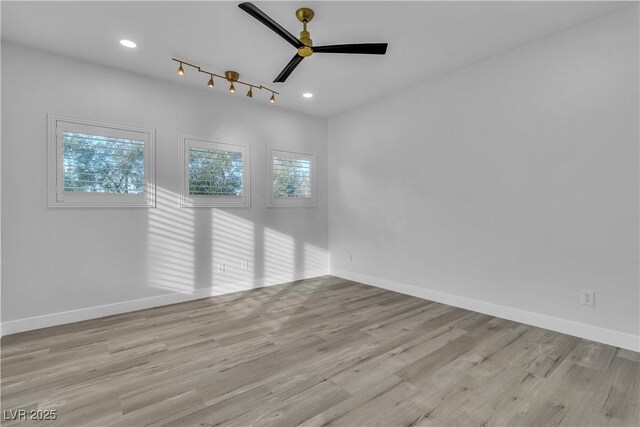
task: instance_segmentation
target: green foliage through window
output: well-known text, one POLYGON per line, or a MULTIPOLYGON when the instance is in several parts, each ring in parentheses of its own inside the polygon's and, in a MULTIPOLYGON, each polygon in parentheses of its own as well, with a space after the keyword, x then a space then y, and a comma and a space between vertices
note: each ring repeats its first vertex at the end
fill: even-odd
POLYGON ((311 162, 308 160, 273 157, 273 196, 278 197, 286 197, 311 198, 311 162))
POLYGON ((194 148, 190 148, 189 153, 189 194, 199 196, 243 196, 243 164, 242 153, 238 152, 212 149, 194 148))
POLYGON ((63 165, 64 191, 75 192, 123 193, 139 194, 144 192, 144 142, 133 140, 78 133, 64 132, 63 137, 63 165))

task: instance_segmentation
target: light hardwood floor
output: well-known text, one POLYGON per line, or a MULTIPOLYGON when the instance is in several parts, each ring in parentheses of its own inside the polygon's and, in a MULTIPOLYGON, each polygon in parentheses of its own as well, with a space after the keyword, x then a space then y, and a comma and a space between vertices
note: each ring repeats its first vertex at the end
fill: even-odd
POLYGON ((527 425, 572 426, 639 425, 639 355, 629 351, 336 278, 328 276, 7 336, 2 339, 2 410, 56 409, 56 421, 3 421, 3 425, 230 425, 291 426, 360 425, 405 426, 440 425, 527 425))

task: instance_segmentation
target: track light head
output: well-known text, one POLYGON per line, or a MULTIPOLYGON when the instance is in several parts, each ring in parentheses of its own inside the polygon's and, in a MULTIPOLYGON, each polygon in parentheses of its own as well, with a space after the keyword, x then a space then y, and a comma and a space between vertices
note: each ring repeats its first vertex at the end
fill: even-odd
POLYGON ((275 95, 273 92, 272 95, 269 101, 271 103, 275 103, 275 95))
POLYGON ((183 76, 184 74, 184 70, 182 62, 181 61, 177 72, 179 74, 177 75, 183 76))
POLYGON ((235 93, 235 88, 233 82, 231 82, 229 90, 230 93, 235 93))
POLYGON ((211 75, 209 80, 208 83, 208 87, 212 88, 214 87, 214 83, 213 76, 211 75))
POLYGON ((247 97, 252 98, 253 96, 252 87, 250 87, 248 92, 247 93, 247 97))

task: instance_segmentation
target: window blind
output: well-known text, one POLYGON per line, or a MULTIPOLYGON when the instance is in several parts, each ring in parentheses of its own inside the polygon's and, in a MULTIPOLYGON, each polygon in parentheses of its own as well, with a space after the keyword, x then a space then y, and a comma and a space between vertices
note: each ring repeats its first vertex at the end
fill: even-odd
POLYGON ((238 152, 214 149, 196 148, 189 148, 189 194, 199 196, 243 196, 243 158, 242 153, 238 152))
POLYGON ((70 192, 101 193, 127 193, 140 194, 145 192, 145 164, 144 157, 145 149, 143 141, 70 132, 64 131, 63 136, 63 190, 70 192))
POLYGON ((278 157, 273 156, 273 197, 280 197, 311 198, 311 161, 304 159, 297 159, 278 157))

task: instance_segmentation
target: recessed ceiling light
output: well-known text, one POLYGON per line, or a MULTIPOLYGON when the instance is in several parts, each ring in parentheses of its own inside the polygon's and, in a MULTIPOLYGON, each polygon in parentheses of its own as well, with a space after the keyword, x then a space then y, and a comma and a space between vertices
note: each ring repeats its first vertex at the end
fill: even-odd
POLYGON ((120 44, 125 47, 130 48, 134 48, 138 45, 136 43, 130 40, 125 39, 121 39, 123 40, 120 40, 120 44))
POLYGON ((302 96, 305 98, 312 98, 313 96, 313 94, 309 92, 306 92, 305 94, 304 92, 302 96))

